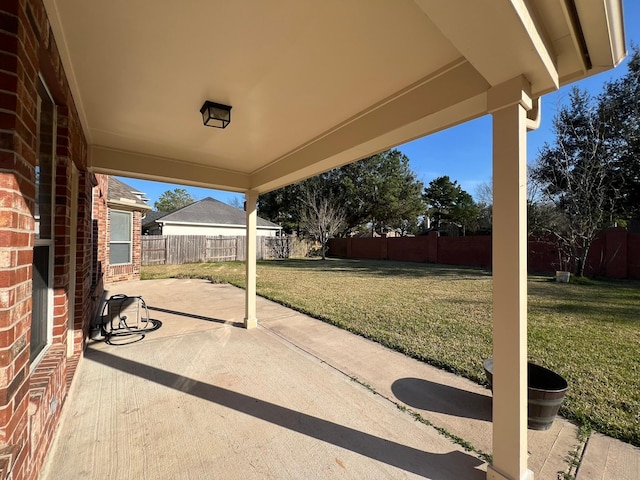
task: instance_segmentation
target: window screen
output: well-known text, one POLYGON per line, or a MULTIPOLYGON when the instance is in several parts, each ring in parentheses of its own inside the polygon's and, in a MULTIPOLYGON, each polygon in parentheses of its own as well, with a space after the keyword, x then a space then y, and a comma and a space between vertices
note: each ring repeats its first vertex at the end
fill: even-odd
POLYGON ((131 213, 111 210, 110 215, 110 265, 131 263, 132 218, 131 213))

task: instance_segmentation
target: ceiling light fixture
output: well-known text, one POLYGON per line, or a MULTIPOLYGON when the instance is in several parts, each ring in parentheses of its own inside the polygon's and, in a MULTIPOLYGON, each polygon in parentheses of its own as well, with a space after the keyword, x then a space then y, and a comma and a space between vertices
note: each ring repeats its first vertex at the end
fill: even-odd
POLYGON ((205 101, 200 110, 203 120, 204 125, 207 126, 225 129, 230 122, 231 118, 230 112, 232 107, 225 105, 209 101, 205 101))

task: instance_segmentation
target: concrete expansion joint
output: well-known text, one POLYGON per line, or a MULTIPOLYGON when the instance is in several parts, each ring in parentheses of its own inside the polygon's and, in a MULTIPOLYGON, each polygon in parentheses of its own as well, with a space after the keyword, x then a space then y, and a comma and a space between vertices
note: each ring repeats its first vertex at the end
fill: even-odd
MULTIPOLYGON (((419 413, 401 403, 397 402, 392 399, 382 395, 373 389, 370 389, 373 393, 380 396, 395 405, 400 410, 407 413, 412 416, 414 420, 431 427, 436 430, 439 434, 443 436, 452 442, 462 447, 465 451, 473 453, 480 459, 490 465, 493 460, 493 456, 477 448, 470 442, 450 432, 446 429, 435 424, 431 421, 425 418, 419 413)), ((368 386, 354 378, 352 379, 366 387, 368 386)))
POLYGON ((583 426, 579 428, 577 438, 577 443, 574 449, 568 452, 567 458, 568 466, 567 472, 558 472, 560 480, 574 480, 577 478, 579 469, 580 469, 587 445, 591 436, 592 431, 586 427, 583 426))
POLYGON ((465 451, 473 453, 481 460, 489 464, 492 462, 492 455, 485 452, 477 448, 468 441, 450 432, 446 429, 437 425, 425 418, 418 412, 395 400, 378 392, 373 386, 333 364, 328 362, 316 354, 299 346, 282 334, 261 324, 260 327, 283 340, 292 347, 306 354, 365 388, 373 394, 382 398, 392 404, 399 410, 410 415, 414 420, 419 422, 434 429, 440 434, 452 442, 462 447, 465 451))
POLYGON ((319 362, 328 366, 334 370, 351 379, 353 379, 351 375, 337 367, 327 362, 322 358, 316 354, 309 350, 305 349, 301 347, 291 340, 282 334, 275 330, 268 327, 263 324, 258 324, 259 328, 269 332, 271 334, 276 336, 282 340, 286 343, 291 347, 315 359, 319 362))

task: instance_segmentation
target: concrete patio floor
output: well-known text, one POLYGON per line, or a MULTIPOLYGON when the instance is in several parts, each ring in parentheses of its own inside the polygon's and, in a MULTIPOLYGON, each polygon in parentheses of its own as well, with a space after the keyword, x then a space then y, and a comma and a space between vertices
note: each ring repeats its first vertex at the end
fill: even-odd
MULTIPOLYGON (((143 296, 152 319, 162 321, 162 326, 137 342, 120 345, 92 342, 80 362, 41 479, 101 479, 306 478, 380 478, 485 479, 486 464, 477 453, 466 451, 427 422, 471 444, 478 451, 491 453, 491 392, 472 382, 424 364, 369 341, 266 300, 258 298, 259 328, 247 331, 241 327, 244 314, 244 291, 228 285, 214 285, 206 280, 167 280, 129 282, 111 285, 106 296, 122 294, 143 296), (417 422, 410 412, 418 413, 427 423, 417 422)), ((568 472, 567 457, 578 446, 576 426, 560 418, 545 432, 529 431, 529 467, 538 479, 556 479, 559 472, 568 472)), ((584 462, 592 472, 577 479, 633 479, 640 466, 639 450, 603 436, 605 448, 587 446, 584 462)), ((117 344, 140 337, 115 338, 117 344)))

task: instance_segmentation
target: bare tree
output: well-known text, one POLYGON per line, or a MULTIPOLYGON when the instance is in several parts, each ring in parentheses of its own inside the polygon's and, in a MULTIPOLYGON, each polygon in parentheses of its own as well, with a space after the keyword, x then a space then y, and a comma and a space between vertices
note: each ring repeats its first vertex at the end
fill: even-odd
POLYGON ((241 210, 244 210, 245 206, 244 205, 244 200, 242 199, 238 196, 233 196, 228 203, 230 205, 241 210))
POLYGON ((326 258, 326 253, 328 249, 328 241, 344 228, 346 220, 346 216, 342 210, 332 202, 330 198, 309 187, 303 193, 303 199, 304 207, 301 217, 301 223, 302 229, 306 231, 311 238, 317 241, 321 244, 321 256, 324 261, 326 258))
POLYGON ((291 254, 291 248, 292 238, 283 234, 273 237, 266 237, 266 243, 271 252, 271 255, 275 258, 281 259, 285 258, 289 258, 291 254))
POLYGON ((475 196, 477 200, 477 205, 479 210, 478 221, 478 230, 482 232, 492 232, 493 214, 493 178, 488 179, 490 180, 480 183, 477 187, 475 196))
POLYGON ((571 106, 562 108, 554 119, 555 140, 552 145, 546 144, 542 149, 532 173, 532 177, 540 188, 541 200, 548 205, 552 204, 557 215, 547 219, 543 228, 557 239, 561 255, 561 268, 567 269, 572 268, 575 274, 583 276, 591 244, 599 230, 606 226, 614 205, 616 178, 616 170, 611 157, 607 154, 604 138, 604 126, 587 93, 575 88, 571 94, 571 106))
POLYGON ((485 206, 493 204, 493 180, 491 177, 489 180, 481 183, 477 185, 476 190, 475 196, 478 204, 485 206))

